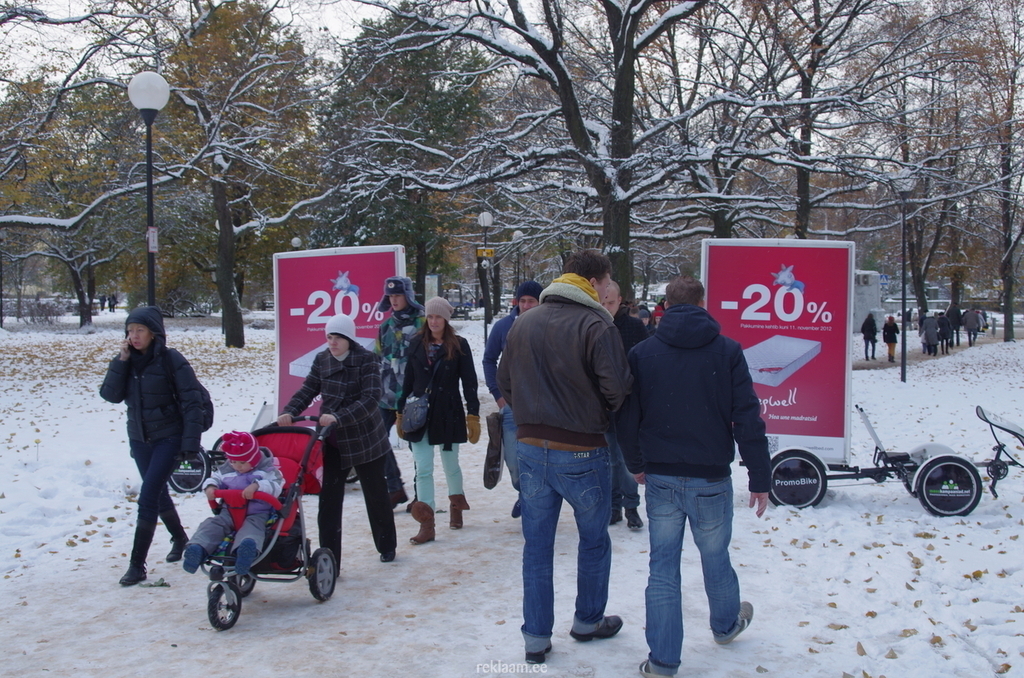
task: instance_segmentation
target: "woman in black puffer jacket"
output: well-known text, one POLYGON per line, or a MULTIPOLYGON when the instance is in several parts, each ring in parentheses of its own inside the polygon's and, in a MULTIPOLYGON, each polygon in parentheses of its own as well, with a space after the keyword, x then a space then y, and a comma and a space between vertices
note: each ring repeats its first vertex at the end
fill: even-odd
POLYGON ((177 351, 166 346, 166 337, 161 314, 156 307, 142 307, 131 312, 126 322, 126 339, 122 342, 119 353, 110 363, 100 391, 101 398, 113 403, 125 402, 127 406, 127 425, 131 454, 143 479, 138 500, 138 518, 129 568, 119 582, 126 587, 146 580, 146 560, 159 518, 171 534, 172 548, 167 557, 168 562, 178 561, 188 540, 168 491, 167 484, 178 462, 179 452, 199 452, 204 420, 202 388, 187 360, 177 351))

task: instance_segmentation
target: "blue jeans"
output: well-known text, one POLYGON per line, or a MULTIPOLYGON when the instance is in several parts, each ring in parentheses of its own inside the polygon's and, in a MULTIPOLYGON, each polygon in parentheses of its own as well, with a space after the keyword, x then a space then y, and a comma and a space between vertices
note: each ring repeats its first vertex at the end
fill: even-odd
POLYGON ((611 541, 608 535, 608 525, 611 506, 611 474, 607 447, 581 452, 554 450, 518 442, 522 508, 522 528, 524 537, 523 564, 523 633, 529 647, 531 637, 538 639, 550 639, 554 621, 553 565, 555 536, 563 499, 572 507, 579 535, 577 562, 577 595, 575 605, 575 620, 583 624, 596 624, 603 619, 608 593, 611 558, 611 541))
POLYGON ((511 407, 507 405, 500 409, 502 430, 502 447, 504 460, 514 489, 520 491, 520 482, 519 478, 520 472, 517 451, 517 427, 515 423, 511 407))
POLYGON ((740 606, 740 596, 738 579, 730 561, 729 552, 733 514, 733 490, 731 477, 713 480, 648 474, 646 478, 646 503, 650 536, 650 572, 646 595, 646 636, 650 651, 649 658, 652 663, 674 673, 680 665, 683 634, 680 563, 685 525, 689 519, 694 543, 700 552, 705 590, 708 600, 712 633, 719 635, 730 633, 737 622, 740 606))
POLYGON ((136 440, 129 440, 131 453, 142 479, 142 483, 138 500, 138 520, 156 523, 160 513, 174 510, 174 505, 170 497, 167 484, 178 463, 176 456, 181 450, 181 436, 175 436, 148 443, 136 440))
POLYGON ((614 421, 612 421, 605 435, 609 447, 612 470, 612 509, 634 509, 639 507, 640 499, 638 485, 634 477, 628 470, 625 465, 621 448, 617 442, 614 421))

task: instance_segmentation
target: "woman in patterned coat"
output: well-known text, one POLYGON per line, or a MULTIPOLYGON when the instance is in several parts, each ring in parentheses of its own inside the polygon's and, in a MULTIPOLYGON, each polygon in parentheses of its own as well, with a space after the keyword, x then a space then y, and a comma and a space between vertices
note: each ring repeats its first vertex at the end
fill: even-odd
POLYGON ((378 405, 382 392, 379 359, 355 340, 355 324, 349 316, 339 315, 329 320, 326 326, 328 348, 316 355, 309 374, 277 420, 278 425, 287 426, 310 405, 317 395, 321 395, 320 426, 336 425, 325 442, 322 487, 319 497, 318 522, 320 545, 334 552, 340 572, 342 517, 345 481, 350 469, 354 468, 361 484, 373 538, 382 562, 394 561, 397 542, 393 511, 385 477, 385 457, 391 448, 378 405))

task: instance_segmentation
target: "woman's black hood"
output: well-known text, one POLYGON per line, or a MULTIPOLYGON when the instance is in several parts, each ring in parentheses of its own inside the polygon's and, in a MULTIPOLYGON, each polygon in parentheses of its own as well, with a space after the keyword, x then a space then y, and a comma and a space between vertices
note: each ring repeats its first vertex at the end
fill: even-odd
POLYGON ((163 347, 166 342, 166 335, 163 322, 163 317, 158 307, 152 306, 138 307, 130 312, 125 324, 125 332, 127 337, 127 326, 132 323, 144 325, 155 335, 154 344, 163 347))

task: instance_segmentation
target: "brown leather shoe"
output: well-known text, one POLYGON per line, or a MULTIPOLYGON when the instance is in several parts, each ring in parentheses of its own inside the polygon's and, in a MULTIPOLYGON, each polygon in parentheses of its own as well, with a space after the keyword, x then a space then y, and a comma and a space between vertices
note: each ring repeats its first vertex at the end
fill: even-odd
POLYGON ((416 501, 411 504, 411 511, 412 515, 420 524, 419 532, 414 537, 410 538, 410 543, 416 545, 420 545, 435 539, 435 521, 433 508, 423 502, 416 501))
POLYGON ((462 493, 455 495, 449 495, 450 505, 450 529, 461 529, 463 526, 463 520, 462 511, 471 509, 462 493))

